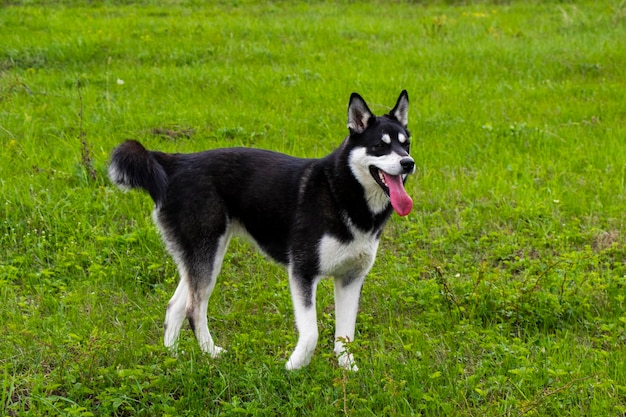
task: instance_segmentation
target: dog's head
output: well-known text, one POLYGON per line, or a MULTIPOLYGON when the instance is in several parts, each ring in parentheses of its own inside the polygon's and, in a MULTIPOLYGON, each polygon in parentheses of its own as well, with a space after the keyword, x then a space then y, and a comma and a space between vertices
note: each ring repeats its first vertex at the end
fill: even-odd
POLYGON ((412 208, 412 201, 404 189, 404 183, 408 175, 415 172, 415 162, 409 154, 410 142, 410 134, 407 129, 408 119, 408 94, 405 89, 400 95, 395 105, 388 113, 382 116, 375 116, 370 110, 363 98, 357 92, 351 95, 348 110, 348 126, 350 133, 348 140, 351 144, 349 160, 350 167, 354 175, 364 188, 367 202, 371 210, 376 213, 380 212, 387 208, 390 202, 395 211, 402 216, 408 215, 412 208))

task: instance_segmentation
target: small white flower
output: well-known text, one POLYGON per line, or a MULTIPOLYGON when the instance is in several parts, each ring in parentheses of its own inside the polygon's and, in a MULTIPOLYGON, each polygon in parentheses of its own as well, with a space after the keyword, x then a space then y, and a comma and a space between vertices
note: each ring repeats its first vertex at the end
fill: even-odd
POLYGON ((117 80, 117 84, 120 85, 124 85, 124 80, 118 78, 117 80))

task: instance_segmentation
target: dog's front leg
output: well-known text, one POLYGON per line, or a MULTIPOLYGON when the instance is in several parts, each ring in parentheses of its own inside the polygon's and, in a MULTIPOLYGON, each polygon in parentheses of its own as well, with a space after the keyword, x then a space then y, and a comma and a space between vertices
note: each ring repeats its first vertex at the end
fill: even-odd
POLYGON ((357 371, 358 369, 352 354, 348 350, 346 343, 354 340, 356 320, 361 292, 365 277, 364 273, 356 278, 350 277, 334 278, 335 311, 336 317, 335 346, 334 351, 338 358, 338 362, 340 366, 348 370, 357 371))
POLYGON ((318 338, 318 334, 315 299, 317 284, 320 278, 308 279, 296 273, 290 268, 289 273, 290 287, 294 308, 296 325, 299 335, 298 341, 295 349, 286 364, 286 370, 295 370, 303 367, 309 364, 317 344, 318 338))

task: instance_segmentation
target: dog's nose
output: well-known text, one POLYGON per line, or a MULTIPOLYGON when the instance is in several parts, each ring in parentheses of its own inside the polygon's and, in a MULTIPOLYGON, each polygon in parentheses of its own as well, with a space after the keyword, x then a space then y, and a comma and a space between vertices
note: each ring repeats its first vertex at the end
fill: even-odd
POLYGON ((414 170, 415 163, 413 159, 409 157, 407 157, 400 160, 400 164, 403 169, 405 173, 410 173, 414 170))

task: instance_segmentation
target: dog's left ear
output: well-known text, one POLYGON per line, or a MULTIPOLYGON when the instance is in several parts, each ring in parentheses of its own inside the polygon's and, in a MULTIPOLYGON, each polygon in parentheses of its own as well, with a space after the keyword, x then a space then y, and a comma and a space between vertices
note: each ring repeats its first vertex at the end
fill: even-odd
POLYGON ((394 108, 389 112, 389 116, 395 119, 399 122, 406 128, 408 125, 408 107, 409 103, 408 92, 405 90, 403 90, 400 95, 394 108))
POLYGON ((368 107, 363 98, 358 93, 352 93, 349 103, 348 110, 348 127, 351 133, 362 133, 369 125, 375 121, 375 117, 368 107))

